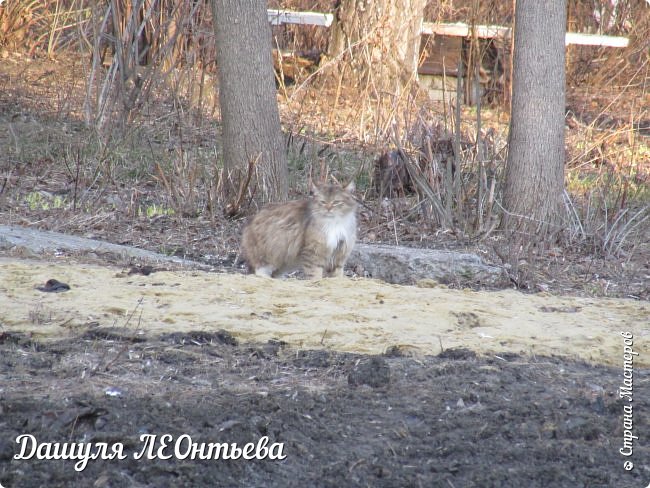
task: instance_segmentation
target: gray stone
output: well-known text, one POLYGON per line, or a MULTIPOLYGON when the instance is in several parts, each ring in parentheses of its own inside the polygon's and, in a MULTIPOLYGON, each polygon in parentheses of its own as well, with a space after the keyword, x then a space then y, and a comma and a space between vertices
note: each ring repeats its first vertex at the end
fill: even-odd
MULTIPOLYGON (((503 278, 501 268, 484 264, 479 256, 469 253, 411 248, 400 246, 357 244, 346 265, 351 269, 362 270, 362 276, 374 278, 396 284, 415 284, 423 280, 434 280, 440 283, 459 283, 493 285, 503 278)), ((124 258, 134 258, 148 261, 173 263, 195 268, 209 268, 204 264, 172 256, 168 256, 142 249, 49 231, 44 231, 25 227, 0 225, 0 251, 21 248, 37 254, 61 252, 104 255, 108 254, 124 258)))
POLYGON ((61 251, 71 253, 93 253, 98 255, 109 254, 124 258, 133 258, 156 262, 164 262, 190 266, 199 266, 199 263, 173 256, 169 256, 133 247, 121 245, 50 231, 46 231, 25 227, 0 225, 0 250, 9 250, 17 248, 22 248, 38 255, 61 251))
POLYGON ((360 269, 365 276, 397 284, 415 284, 421 280, 434 280, 441 283, 467 283, 493 285, 502 280, 502 268, 485 264, 479 256, 471 253, 411 248, 400 246, 357 244, 351 254, 346 266, 352 269, 360 269))

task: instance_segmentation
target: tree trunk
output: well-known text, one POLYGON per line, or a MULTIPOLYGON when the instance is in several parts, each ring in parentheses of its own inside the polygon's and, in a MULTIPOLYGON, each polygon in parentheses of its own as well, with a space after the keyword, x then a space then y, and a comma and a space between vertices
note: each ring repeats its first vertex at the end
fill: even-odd
POLYGON ((218 68, 219 95, 223 132, 224 177, 223 182, 227 214, 234 215, 252 198, 259 203, 286 200, 288 190, 286 153, 283 145, 272 60, 271 30, 267 17, 265 0, 212 0, 212 7, 216 40, 216 56, 218 68))
POLYGON ((384 90, 393 95, 399 94, 404 86, 415 78, 418 61, 421 25, 427 0, 342 0, 336 14, 336 21, 332 27, 329 49, 329 57, 335 57, 349 48, 345 62, 354 74, 357 87, 362 87, 372 83, 379 91, 384 90))
POLYGON ((543 2, 536 0, 517 0, 515 14, 512 104, 504 202, 505 211, 501 226, 514 240, 523 244, 537 244, 553 238, 560 229, 561 204, 564 180, 565 62, 566 0, 554 0, 543 2))

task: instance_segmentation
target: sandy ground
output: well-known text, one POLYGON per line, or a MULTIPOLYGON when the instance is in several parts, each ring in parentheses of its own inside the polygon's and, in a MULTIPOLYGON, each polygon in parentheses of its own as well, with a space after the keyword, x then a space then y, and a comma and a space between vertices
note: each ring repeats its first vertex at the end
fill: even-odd
POLYGON ((623 342, 621 330, 634 334, 635 366, 650 366, 650 303, 633 300, 526 295, 515 291, 481 292, 448 289, 425 281, 418 287, 391 285, 367 279, 330 279, 314 282, 291 279, 273 280, 235 274, 221 274, 196 271, 161 271, 147 275, 130 275, 122 268, 77 263, 68 259, 60 262, 0 258, 0 332, 28 332, 38 339, 59 339, 75 336, 91 327, 128 327, 142 334, 196 330, 211 331, 225 329, 241 340, 259 342, 277 338, 294 347, 364 353, 382 353, 394 346, 414 355, 437 354, 443 349, 462 347, 484 354, 519 353, 530 355, 558 355, 616 366, 622 366, 623 342), (62 293, 44 293, 35 288, 51 278, 68 283, 72 290, 62 293))

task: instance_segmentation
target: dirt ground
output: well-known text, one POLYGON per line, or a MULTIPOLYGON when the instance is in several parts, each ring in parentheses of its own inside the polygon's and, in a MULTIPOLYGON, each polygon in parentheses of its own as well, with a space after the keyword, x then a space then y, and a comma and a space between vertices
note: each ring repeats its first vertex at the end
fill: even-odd
POLYGON ((510 354, 477 357, 470 351, 458 349, 426 357, 375 356, 289 348, 278 342, 236 344, 228 334, 199 332, 170 334, 136 341, 110 330, 99 329, 78 337, 40 344, 15 334, 1 334, 0 483, 6 487, 54 487, 289 486, 554 487, 645 487, 650 479, 650 448, 646 440, 650 394, 648 369, 635 370, 634 429, 639 438, 629 459, 618 454, 623 442, 623 402, 616 394, 622 380, 621 369, 550 357, 526 358, 510 354), (263 436, 283 445, 284 460, 229 460, 133 459, 142 448, 141 434, 191 436, 192 442, 255 442, 263 436), (29 432, 40 442, 122 443, 126 460, 91 460, 83 472, 76 472, 72 460, 12 460, 17 447, 14 438, 29 432), (629 473, 622 464, 631 459, 636 465, 629 473))
POLYGON ((365 279, 324 280, 320 282, 265 280, 258 277, 184 270, 157 271, 145 276, 119 267, 67 258, 40 260, 11 257, 0 260, 0 484, 5 487, 327 486, 526 487, 645 487, 650 480, 650 447, 643 437, 649 432, 650 382, 647 302, 618 299, 594 299, 522 294, 514 291, 491 292, 398 286, 365 279), (186 434, 196 443, 255 443, 264 436, 283 447, 284 460, 133 458, 144 446, 140 435, 171 435, 172 443, 186 434), (17 436, 30 433, 40 443, 122 444, 125 459, 93 459, 81 473, 74 469, 75 460, 13 459, 20 451, 17 436), (633 430, 633 455, 623 457, 625 398, 618 397, 623 381, 624 341, 621 330, 634 334, 633 430), (52 277, 68 283, 70 291, 47 294, 35 288, 52 277), (624 469, 626 460, 635 463, 631 472, 624 469))

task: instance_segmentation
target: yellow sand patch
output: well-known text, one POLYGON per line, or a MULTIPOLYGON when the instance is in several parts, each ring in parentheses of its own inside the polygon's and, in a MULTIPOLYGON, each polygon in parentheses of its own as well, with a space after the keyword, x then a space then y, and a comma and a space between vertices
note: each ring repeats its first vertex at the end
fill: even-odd
POLYGON ((37 338, 63 338, 93 325, 138 328, 145 334, 177 331, 226 329, 243 341, 265 341, 272 338, 283 340, 294 346, 366 353, 381 353, 392 346, 422 354, 438 354, 442 348, 465 347, 483 353, 513 352, 540 355, 558 354, 596 362, 623 366, 623 341, 621 330, 634 334, 635 365, 650 365, 650 303, 631 300, 525 295, 515 291, 484 292, 400 286, 364 279, 327 279, 317 282, 293 280, 273 280, 250 276, 181 271, 127 276, 118 268, 83 264, 35 261, 0 258, 0 331, 30 332, 37 338), (62 293, 43 293, 34 288, 51 278, 68 283, 72 290, 62 293))

